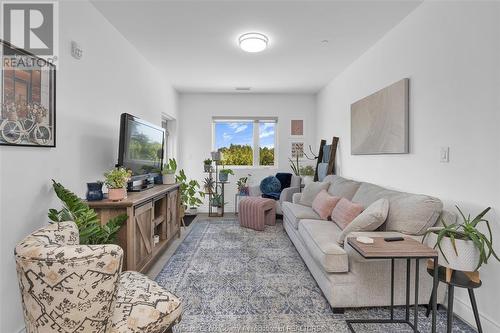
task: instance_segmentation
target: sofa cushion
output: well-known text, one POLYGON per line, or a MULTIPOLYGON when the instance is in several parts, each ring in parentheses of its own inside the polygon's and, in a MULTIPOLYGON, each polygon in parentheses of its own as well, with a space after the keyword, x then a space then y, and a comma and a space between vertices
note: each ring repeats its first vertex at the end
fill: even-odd
POLYGON ((372 203, 381 198, 387 198, 389 201, 389 210, 387 219, 384 225, 386 231, 396 231, 411 235, 422 235, 427 229, 435 224, 442 210, 443 206, 442 202, 438 199, 427 195, 414 194, 390 190, 370 183, 363 183, 359 188, 352 200, 367 207, 372 203))
POLYGON ((329 221, 325 221, 305 219, 300 222, 298 230, 300 236, 309 253, 322 267, 326 272, 333 273, 348 272, 348 257, 346 252, 336 241, 341 231, 335 224, 329 221))
POLYGON ((359 187, 361 183, 348 179, 335 175, 330 175, 325 177, 323 181, 330 183, 328 191, 331 195, 342 197, 351 200, 355 194, 359 187))
POLYGON ((352 202, 342 197, 333 210, 331 214, 332 221, 341 229, 343 230, 359 215, 360 215, 363 210, 363 206, 360 204, 352 202))
POLYGON ((300 220, 305 219, 315 219, 320 220, 320 216, 316 213, 315 213, 311 207, 306 206, 289 202, 284 202, 282 207, 284 218, 292 224, 295 229, 298 229, 298 224, 300 220))
POLYGON ((350 223, 342 231, 337 240, 339 244, 343 244, 346 236, 352 232, 359 231, 375 231, 378 227, 384 223, 387 217, 389 208, 389 201, 385 197, 374 202, 359 215, 350 223))
POLYGON ((314 182, 305 186, 302 192, 302 195, 300 199, 300 204, 311 207, 314 199, 320 191, 324 189, 325 190, 329 188, 330 184, 326 182, 314 182))

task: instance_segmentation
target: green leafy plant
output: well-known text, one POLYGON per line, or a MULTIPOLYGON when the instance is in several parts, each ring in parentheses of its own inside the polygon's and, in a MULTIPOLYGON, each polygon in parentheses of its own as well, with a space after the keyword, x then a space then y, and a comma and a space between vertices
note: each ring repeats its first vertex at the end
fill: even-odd
POLYGON ((441 247, 441 241, 446 237, 450 239, 453 248, 456 255, 459 256, 456 244, 456 240, 471 240, 480 253, 478 265, 476 269, 480 268, 483 264, 487 264, 488 260, 492 255, 500 262, 500 259, 493 248, 493 242, 491 228, 488 220, 483 218, 492 207, 488 207, 479 214, 475 218, 471 218, 470 214, 466 216, 457 205, 456 207, 460 214, 463 222, 462 223, 446 224, 442 217, 440 220, 444 227, 440 228, 430 228, 423 236, 422 243, 430 232, 437 234, 437 240, 434 248, 438 247, 445 260, 449 262, 444 253, 441 247), (484 223, 486 226, 488 231, 488 235, 484 234, 476 228, 480 223, 484 223))
POLYGON ((219 171, 219 172, 223 174, 232 175, 234 175, 234 173, 232 169, 224 169, 224 168, 219 171))
POLYGON ((95 211, 73 193, 57 182, 53 180, 53 188, 57 196, 63 203, 62 210, 50 209, 48 215, 49 219, 54 222, 73 221, 75 222, 79 230, 80 244, 111 244, 116 242, 116 237, 119 230, 128 217, 125 213, 108 220, 103 226, 95 211))
POLYGON ((211 201, 211 205, 214 207, 220 208, 224 205, 228 203, 226 202, 225 201, 224 203, 222 194, 214 194, 212 197, 211 201))
POLYGON ((290 163, 290 168, 291 168, 293 173, 297 176, 300 176, 299 161, 298 155, 295 161, 290 158, 288 159, 290 163))
POLYGON ((311 165, 307 165, 307 166, 300 167, 299 172, 301 176, 314 176, 315 172, 315 170, 311 165))
POLYGON ((212 160, 210 159, 205 159, 204 161, 204 165, 211 165, 212 164, 212 160))
POLYGON ((203 184, 204 186, 205 192, 210 193, 213 191, 215 185, 215 181, 211 178, 210 177, 206 177, 204 180, 203 184))
POLYGON ((240 177, 236 183, 238 191, 242 191, 243 189, 247 187, 247 185, 248 177, 240 177))
POLYGON ((168 163, 165 163, 163 167, 162 174, 175 174, 175 173, 177 169, 177 163, 175 159, 173 158, 172 158, 168 160, 168 163))
POLYGON ((120 189, 125 187, 132 174, 132 172, 122 167, 118 167, 120 168, 115 168, 108 171, 104 173, 105 180, 104 182, 107 187, 113 189, 120 189))
POLYGON ((180 183, 180 188, 179 186, 180 192, 181 200, 184 205, 188 207, 198 207, 203 203, 200 197, 204 197, 205 193, 199 190, 201 185, 195 180, 188 180, 188 179, 183 169, 181 169, 176 177, 176 182, 180 183))

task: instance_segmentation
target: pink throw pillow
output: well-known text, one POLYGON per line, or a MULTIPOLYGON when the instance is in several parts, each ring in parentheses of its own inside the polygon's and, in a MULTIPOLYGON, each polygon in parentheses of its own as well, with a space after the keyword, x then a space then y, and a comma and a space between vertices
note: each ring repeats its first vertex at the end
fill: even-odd
POLYGON ((350 202, 350 201, 342 197, 333 210, 331 214, 332 221, 335 222, 343 231, 347 226, 347 225, 353 221, 363 210, 363 206, 357 203, 350 202))
POLYGON ((322 189, 316 196, 312 203, 312 208, 323 220, 327 220, 330 215, 337 204, 341 198, 339 197, 329 195, 326 190, 322 189))

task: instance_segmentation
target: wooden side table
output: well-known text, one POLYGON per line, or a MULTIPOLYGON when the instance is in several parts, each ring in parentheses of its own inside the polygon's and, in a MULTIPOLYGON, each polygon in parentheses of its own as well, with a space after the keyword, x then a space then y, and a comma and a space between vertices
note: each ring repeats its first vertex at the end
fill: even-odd
MULTIPOLYGON (((365 244, 358 241, 354 237, 348 238, 348 244, 362 256, 366 259, 391 259, 391 282, 390 305, 390 319, 363 319, 345 320, 351 333, 355 332, 351 324, 365 324, 369 323, 382 324, 406 324, 410 326, 414 332, 418 332, 418 300, 419 278, 419 259, 433 259, 436 269, 438 264, 438 255, 437 251, 411 238, 406 238, 402 241, 390 242, 386 242, 383 237, 373 237, 374 244, 365 244), (395 259, 406 259, 407 263, 406 268, 406 311, 404 319, 394 319, 394 265, 395 259), (410 268, 412 259, 415 260, 415 289, 414 320, 412 324, 410 321, 409 313, 410 305, 410 268)), ((437 269, 433 277, 433 290, 431 298, 432 318, 432 333, 436 332, 437 299, 436 295, 437 291, 438 280, 437 269)))
MULTIPOLYGON (((453 271, 453 274, 449 280, 446 277, 446 267, 439 266, 438 270, 438 280, 448 285, 448 296, 447 319, 447 332, 452 333, 453 316, 454 287, 465 288, 468 290, 470 300, 473 311, 477 329, 478 329, 478 333, 483 333, 474 292, 474 288, 478 288, 483 284, 480 280, 477 282, 471 280, 465 272, 457 271, 453 271)), ((435 275, 435 269, 428 264, 427 272, 432 275, 435 275)), ((428 307, 426 315, 429 316, 430 308, 428 307)), ((432 295, 429 303, 430 304, 433 302, 432 295)), ((434 290, 432 294, 435 295, 434 290)))

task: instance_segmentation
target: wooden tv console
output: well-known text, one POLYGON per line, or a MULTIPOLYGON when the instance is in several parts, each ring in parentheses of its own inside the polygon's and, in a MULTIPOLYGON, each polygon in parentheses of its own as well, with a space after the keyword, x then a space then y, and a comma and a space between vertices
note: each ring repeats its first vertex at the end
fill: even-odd
POLYGON ((128 215, 128 219, 118 233, 118 244, 124 249, 124 257, 123 270, 128 270, 144 272, 149 268, 169 245, 175 236, 180 237, 180 205, 179 184, 172 185, 156 185, 152 188, 141 192, 129 192, 127 198, 121 201, 115 202, 105 199, 101 201, 91 201, 87 203, 101 217, 101 221, 107 221, 111 218, 124 213, 128 215), (159 235, 159 242, 154 245, 154 235, 159 235))

